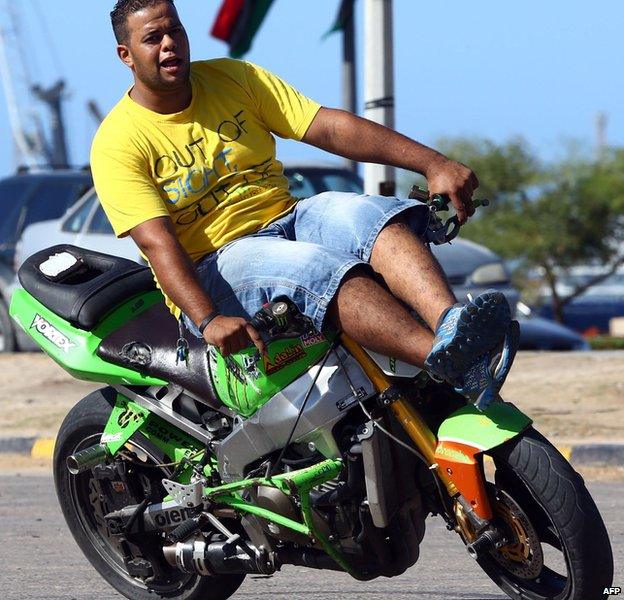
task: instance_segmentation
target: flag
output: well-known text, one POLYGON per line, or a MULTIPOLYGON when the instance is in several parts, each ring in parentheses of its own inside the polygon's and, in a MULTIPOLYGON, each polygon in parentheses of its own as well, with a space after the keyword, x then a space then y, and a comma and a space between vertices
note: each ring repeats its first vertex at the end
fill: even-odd
POLYGON ((216 38, 228 42, 229 39, 242 10, 245 0, 224 0, 222 5, 212 26, 211 35, 216 38))
POLYGON ((274 0, 224 0, 220 8, 211 30, 211 35, 216 38, 225 41, 230 47, 229 53, 231 57, 240 58, 249 51, 253 40, 274 0))
POLYGON ((347 23, 353 19, 354 3, 355 0, 342 0, 336 18, 332 27, 323 37, 323 39, 334 33, 345 29, 347 23))

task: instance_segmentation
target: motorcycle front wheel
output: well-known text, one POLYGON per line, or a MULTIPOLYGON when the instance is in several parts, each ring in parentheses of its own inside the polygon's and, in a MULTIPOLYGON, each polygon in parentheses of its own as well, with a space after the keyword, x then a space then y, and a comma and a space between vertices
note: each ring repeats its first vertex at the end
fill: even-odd
MULTIPOLYGON (((232 595, 242 583, 245 575, 226 575, 206 577, 174 571, 167 583, 147 586, 142 579, 131 575, 125 567, 122 550, 114 538, 108 534, 104 516, 109 510, 91 469, 76 475, 71 475, 66 466, 67 457, 81 450, 98 443, 115 402, 116 392, 113 388, 103 388, 88 395, 75 405, 65 418, 56 440, 53 467, 57 495, 65 520, 78 545, 85 556, 104 579, 119 592, 131 600, 156 600, 160 599, 179 600, 224 600, 232 595)), ((126 449, 142 459, 145 464, 144 470, 160 469, 156 465, 168 462, 158 449, 138 432, 131 439, 126 449)), ((142 468, 133 463, 133 471, 138 477, 142 468)), ((162 468, 162 478, 171 475, 166 469, 162 468)))
POLYGON ((495 516, 507 535, 507 544, 479 557, 477 561, 489 577, 513 600, 592 600, 604 597, 603 591, 613 584, 613 559, 610 541, 601 516, 581 477, 547 439, 533 429, 529 429, 520 436, 490 452, 496 467, 494 484, 490 487, 495 516))

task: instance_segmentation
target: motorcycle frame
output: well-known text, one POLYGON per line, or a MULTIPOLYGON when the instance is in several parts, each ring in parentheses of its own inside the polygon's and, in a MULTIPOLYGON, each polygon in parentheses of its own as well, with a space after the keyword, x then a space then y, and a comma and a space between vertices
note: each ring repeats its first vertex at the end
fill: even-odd
MULTIPOLYGON (((486 490, 481 457, 484 451, 507 441, 529 426, 531 421, 511 404, 499 403, 482 413, 473 407, 468 406, 456 412, 443 422, 436 436, 408 400, 398 395, 389 407, 426 461, 428 466, 441 480, 450 496, 464 512, 474 511, 478 518, 486 522, 492 519, 492 510, 486 490), (477 432, 467 436, 464 432, 477 432)), ((203 487, 202 494, 204 500, 259 517, 318 541, 321 547, 334 561, 355 578, 361 578, 358 572, 318 529, 313 522, 310 490, 338 476, 344 466, 341 459, 327 459, 310 467, 269 477, 255 477, 213 487, 203 487), (242 493, 258 486, 273 487, 298 501, 302 520, 296 521, 245 500, 242 493)), ((194 470, 204 456, 206 450, 194 436, 185 433, 164 418, 159 417, 148 409, 118 393, 117 400, 100 442, 106 446, 113 457, 138 430, 177 463, 187 463, 179 474, 178 481, 188 483, 194 470), (150 427, 149 423, 156 423, 159 427, 150 427)), ((392 382, 360 346, 343 333, 340 340, 360 364, 378 392, 382 394, 392 388, 392 382)), ((203 467, 203 474, 209 477, 218 470, 216 463, 211 456, 203 467)), ((463 530, 467 527, 465 519, 458 523, 463 530)), ((468 538, 472 536, 472 531, 465 530, 464 535, 468 538)))
MULTIPOLYGON (((162 409, 162 402, 135 394, 121 386, 131 385, 163 387, 167 382, 107 362, 96 356, 97 349, 103 338, 126 322, 162 300, 160 292, 150 292, 131 299, 113 311, 97 328, 90 332, 76 328, 44 306, 24 290, 17 290, 13 297, 10 310, 12 318, 61 366, 76 378, 109 383, 117 389, 119 410, 112 413, 101 441, 113 457, 138 429, 177 463, 186 461, 187 465, 178 475, 181 483, 193 474, 193 464, 200 460, 209 437, 188 421, 162 409), (116 421, 128 407, 133 409, 131 423, 121 429, 116 421), (149 429, 155 422, 168 432, 169 441, 161 438, 149 429), (37 324, 41 318, 56 334, 46 336, 37 324), (71 349, 59 346, 58 333, 71 343, 71 349)), ((405 430, 430 469, 441 481, 450 497, 467 513, 473 513, 479 523, 493 519, 492 508, 486 492, 482 458, 483 453, 517 436, 531 424, 531 420, 512 404, 501 402, 495 403, 482 413, 472 406, 466 406, 448 417, 440 426, 436 435, 409 401, 399 394, 393 393, 388 407, 405 430)), ((322 534, 316 530, 311 519, 309 492, 312 487, 335 477, 342 467, 342 461, 324 462, 283 476, 248 480, 206 489, 207 493, 238 510, 257 515, 317 539, 325 551, 345 570, 356 576, 355 572, 322 534), (260 483, 286 489, 289 495, 300 494, 302 522, 298 523, 244 501, 237 492, 260 483), (327 479, 318 479, 317 465, 327 469, 327 479), (290 481, 296 481, 298 485, 289 487, 290 481)), ((380 395, 394 390, 392 381, 363 349, 346 334, 340 334, 340 342, 358 362, 380 395)), ((217 467, 210 457, 203 471, 208 475, 217 467)))
MULTIPOLYGON (((204 502, 233 508, 238 511, 254 515, 306 536, 319 543, 321 547, 334 561, 355 578, 360 578, 358 573, 314 524, 310 496, 312 489, 338 476, 344 466, 341 459, 327 459, 309 467, 269 477, 256 477, 213 487, 204 487, 202 491, 204 502), (297 521, 256 505, 244 499, 242 493, 258 486, 266 486, 275 488, 299 502, 302 521, 297 521)), ((170 423, 119 392, 100 441, 107 449, 107 454, 113 458, 138 430, 176 463, 184 465, 177 479, 180 483, 189 483, 195 468, 200 468, 205 476, 209 477, 217 470, 214 460, 210 455, 208 463, 201 466, 207 450, 195 439, 176 428, 170 423)), ((167 496, 164 501, 172 499, 167 496)))

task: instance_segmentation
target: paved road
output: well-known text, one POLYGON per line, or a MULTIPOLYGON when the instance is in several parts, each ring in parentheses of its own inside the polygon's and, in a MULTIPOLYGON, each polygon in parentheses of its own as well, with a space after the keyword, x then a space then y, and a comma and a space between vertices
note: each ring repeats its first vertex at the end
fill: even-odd
MULTIPOLYGON (((0 523, 1 527, 0 560, 0 589, 4 600, 102 600, 122 597, 106 584, 80 554, 60 514, 50 475, 0 475, 0 523)), ((386 600, 390 597, 394 600, 502 600, 506 598, 482 573, 467 555, 455 534, 450 533, 434 521, 430 521, 428 532, 423 543, 421 560, 404 575, 390 580, 380 579, 367 583, 360 583, 343 574, 288 567, 270 579, 249 577, 235 597, 251 599, 259 598, 333 600, 351 599, 386 600)), ((590 487, 606 521, 614 548, 616 571, 616 585, 624 585, 624 483, 593 483, 590 487)))

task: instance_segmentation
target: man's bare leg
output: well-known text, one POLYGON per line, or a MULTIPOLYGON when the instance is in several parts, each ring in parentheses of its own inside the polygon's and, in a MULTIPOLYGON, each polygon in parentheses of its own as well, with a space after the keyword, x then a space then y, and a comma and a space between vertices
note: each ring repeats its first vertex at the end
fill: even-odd
POLYGON ((457 301, 438 262, 424 242, 415 235, 403 220, 396 220, 388 225, 380 232, 372 251, 370 263, 374 270, 382 276, 387 286, 395 296, 413 308, 434 331, 442 312, 457 301))
POLYGON ((427 365, 429 372, 450 383, 481 409, 485 409, 495 398, 511 366, 518 345, 519 333, 517 322, 512 323, 508 303, 499 292, 484 293, 467 305, 454 309, 445 317, 443 329, 436 331, 441 315, 457 301, 438 263, 423 242, 417 238, 403 221, 398 220, 384 228, 374 246, 370 262, 391 292, 361 270, 353 271, 343 282, 330 308, 330 315, 341 328, 363 346, 419 366, 427 365), (432 330, 420 325, 397 298, 417 311, 432 330))
POLYGON ((367 348, 388 356, 392 356, 409 363, 422 367, 425 359, 431 348, 433 337, 432 332, 417 322, 397 299, 362 269, 355 269, 343 281, 329 308, 330 317, 336 325, 356 341, 367 348))

